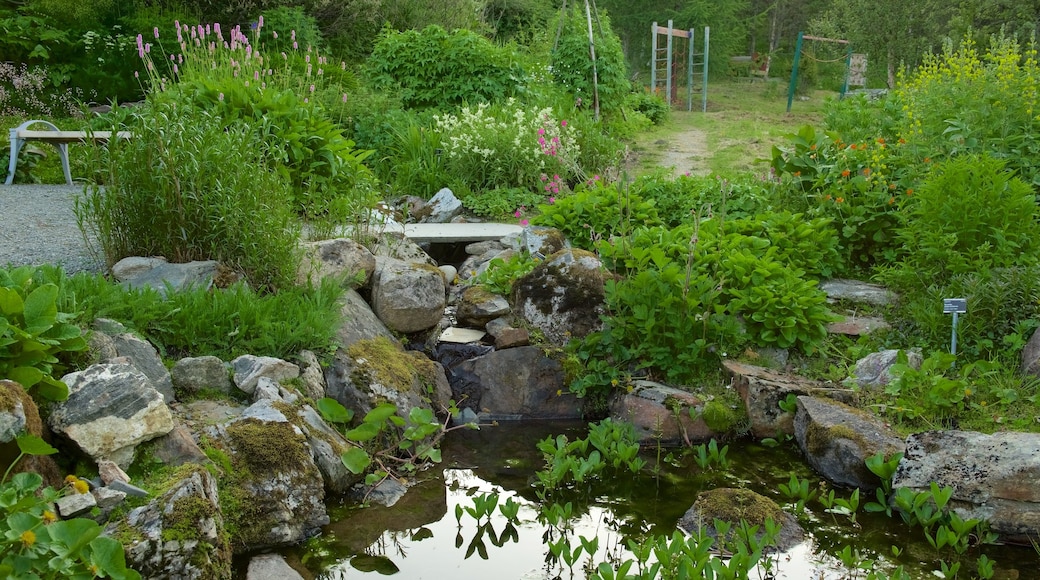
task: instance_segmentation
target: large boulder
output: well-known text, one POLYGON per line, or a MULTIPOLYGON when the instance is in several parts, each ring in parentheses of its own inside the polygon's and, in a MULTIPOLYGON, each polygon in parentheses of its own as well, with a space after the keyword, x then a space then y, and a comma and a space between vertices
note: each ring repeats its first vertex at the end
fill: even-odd
POLYGON ((348 347, 339 349, 325 373, 327 395, 361 416, 385 401, 394 404, 402 415, 407 415, 412 407, 428 408, 438 413, 449 406, 451 398, 451 388, 442 366, 416 351, 407 351, 396 341, 382 337, 358 341, 348 347))
POLYGON ((298 365, 273 357, 249 355, 243 355, 230 362, 233 369, 233 381, 236 387, 248 394, 253 394, 261 378, 267 378, 277 382, 297 378, 301 374, 298 365))
POLYGON ((230 490, 236 507, 223 513, 228 524, 236 530, 233 549, 237 553, 298 543, 318 533, 329 521, 325 508, 325 485, 319 468, 314 462, 306 434, 285 415, 285 403, 264 399, 247 408, 240 417, 228 423, 208 427, 205 432, 212 446, 227 458, 222 476, 222 488, 230 490))
POLYGON ((164 396, 167 403, 173 402, 176 398, 170 373, 165 366, 155 347, 150 343, 131 333, 121 333, 112 336, 112 344, 118 356, 127 358, 131 364, 143 373, 151 380, 152 386, 164 396))
POLYGON ((655 442, 667 446, 689 445, 693 443, 710 439, 714 434, 706 424, 701 413, 704 407, 704 401, 694 394, 658 383, 640 380, 635 382, 631 391, 623 392, 614 397, 610 405, 610 414, 615 420, 629 422, 635 427, 637 438, 641 444, 655 442))
MULTIPOLYGON (((892 371, 892 367, 897 364, 900 351, 895 349, 889 349, 869 354, 856 362, 852 375, 846 382, 850 382, 864 390, 875 390, 882 389, 890 383, 894 378, 892 371)), ((921 354, 918 350, 904 351, 907 358, 907 364, 913 368, 920 368, 923 359, 921 354)))
POLYGON ((910 488, 917 491, 928 491, 933 481, 941 487, 949 486, 954 489, 950 504, 961 517, 988 521, 991 531, 1000 535, 1004 541, 1027 545, 1040 535, 1040 433, 1001 432, 990 435, 966 431, 928 431, 907 437, 905 453, 893 478, 893 488, 910 488))
POLYGON ((421 265, 437 266, 436 261, 420 247, 401 233, 393 232, 386 232, 379 236, 370 248, 377 259, 377 272, 380 267, 380 263, 388 259, 421 265))
POLYGON ((443 274, 434 266, 421 265, 395 260, 386 260, 381 262, 373 281, 371 302, 373 311, 386 326, 392 330, 403 333, 411 333, 429 329, 438 324, 443 316, 446 303, 445 282, 443 274))
POLYGON ((349 238, 337 238, 301 244, 303 254, 298 271, 297 278, 300 283, 319 283, 324 277, 335 277, 351 283, 356 283, 358 287, 367 286, 376 268, 376 258, 369 249, 349 238))
POLYGON ((819 287, 827 296, 829 301, 838 301, 877 306, 886 306, 895 302, 899 298, 896 294, 879 285, 855 280, 843 279, 832 279, 820 283, 819 287))
POLYGON ((394 340, 394 335, 376 315, 362 296, 352 289, 347 289, 341 298, 340 324, 336 332, 336 343, 342 347, 348 347, 358 341, 380 337, 394 340))
POLYGON ((880 479, 865 466, 866 459, 879 453, 889 457, 904 450, 904 442, 892 430, 871 414, 833 400, 799 395, 794 423, 795 437, 808 462, 816 471, 835 484, 872 491, 880 486, 880 479))
POLYGON ((764 534, 764 524, 768 519, 781 526, 780 533, 776 541, 775 549, 779 551, 787 551, 799 544, 804 536, 804 532, 794 516, 783 511, 773 500, 747 489, 739 488, 715 488, 699 493, 695 502, 680 519, 677 525, 684 530, 691 533, 701 530, 708 536, 724 542, 733 539, 736 534, 736 527, 742 521, 759 528, 755 538, 761 539, 764 534), (732 524, 730 531, 725 538, 720 538, 719 530, 714 525, 715 520, 732 524))
POLYGON ((211 260, 180 263, 174 263, 160 262, 150 269, 139 271, 133 275, 124 279, 123 285, 128 288, 150 288, 155 290, 164 297, 168 291, 178 292, 190 289, 210 289, 214 284, 214 280, 218 277, 219 266, 218 262, 211 260))
POLYGON ((579 399, 567 392, 563 369, 559 362, 547 356, 540 347, 526 346, 499 351, 494 351, 482 356, 461 362, 454 368, 454 374, 461 379, 457 386, 465 391, 456 394, 456 400, 461 399, 460 395, 470 395, 466 406, 478 411, 482 420, 546 419, 551 418, 580 418, 581 406, 579 399))
POLYGON ((464 208, 462 202, 453 193, 449 188, 441 188, 419 211, 419 221, 423 223, 446 223, 451 221, 455 217, 462 213, 464 208))
POLYGON ((172 485, 166 493, 145 505, 131 510, 121 522, 109 524, 108 533, 124 538, 128 566, 140 572, 146 578, 201 580, 231 578, 231 552, 218 499, 217 482, 205 468, 196 468, 172 485))
POLYGON ((831 388, 828 384, 785 373, 764 367, 747 364, 731 360, 725 360, 722 365, 731 378, 732 386, 744 402, 752 434, 758 438, 771 438, 780 435, 794 435, 794 413, 783 410, 779 405, 791 395, 804 395, 823 396, 850 403, 854 400, 855 394, 849 390, 831 388))
POLYGON ((162 396, 153 386, 149 378, 130 363, 106 363, 93 365, 83 370, 65 375, 62 380, 69 386, 69 399, 54 404, 48 421, 52 430, 65 436, 95 460, 110 459, 125 469, 130 463, 137 445, 170 432, 174 426, 172 415, 162 396))
POLYGON ((605 285, 608 276, 599 259, 593 253, 578 249, 565 249, 550 256, 529 273, 514 282, 513 301, 516 314, 543 331, 547 339, 555 345, 563 346, 572 338, 581 338, 603 327, 600 318, 604 311, 605 285))

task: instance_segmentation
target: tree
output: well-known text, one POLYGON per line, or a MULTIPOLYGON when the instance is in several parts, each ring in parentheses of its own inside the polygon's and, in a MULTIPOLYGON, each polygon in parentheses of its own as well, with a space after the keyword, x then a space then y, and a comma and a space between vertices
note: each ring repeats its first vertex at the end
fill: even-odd
POLYGON ((956 8, 944 0, 845 0, 833 4, 831 8, 810 24, 810 30, 816 34, 847 39, 851 42, 855 51, 868 54, 868 59, 874 63, 882 62, 885 66, 885 79, 890 88, 895 86, 896 72, 900 66, 912 68, 920 63, 924 54, 939 49, 942 39, 948 32, 948 24, 956 8))

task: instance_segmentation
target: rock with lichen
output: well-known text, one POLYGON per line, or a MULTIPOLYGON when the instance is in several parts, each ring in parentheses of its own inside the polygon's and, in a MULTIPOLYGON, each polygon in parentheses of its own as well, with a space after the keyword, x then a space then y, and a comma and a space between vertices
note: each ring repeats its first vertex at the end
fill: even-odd
POLYGON ((446 287, 443 273, 434 266, 387 259, 379 260, 376 272, 373 278, 371 297, 372 310, 385 325, 392 330, 403 333, 411 333, 429 329, 435 326, 442 318, 446 304, 446 287))
POLYGON ((871 414, 833 400, 799 395, 794 422, 795 437, 809 464, 824 477, 835 484, 872 491, 880 486, 880 479, 865 466, 866 459, 879 453, 889 457, 904 450, 904 442, 894 431, 871 414))
POLYGON ((378 337, 358 341, 348 347, 339 349, 325 374, 327 384, 326 394, 361 416, 382 403, 393 403, 405 416, 412 407, 424 407, 439 413, 447 407, 452 397, 451 388, 442 366, 416 351, 407 351, 397 342, 385 337, 378 337))
POLYGON ((216 479, 205 469, 198 466, 192 466, 183 470, 163 495, 127 513, 123 519, 108 523, 107 533, 121 540, 124 545, 128 565, 142 574, 144 578, 198 580, 230 578, 232 552, 219 501, 216 479))
POLYGON ((265 548, 295 544, 316 534, 329 520, 325 507, 325 489, 323 477, 313 458, 306 434, 291 419, 295 409, 283 402, 263 398, 248 408, 236 419, 228 423, 207 427, 205 434, 220 473, 220 486, 224 493, 222 504, 225 520, 233 541, 232 548, 236 553, 265 548))
POLYGON ((582 338, 602 327, 601 317, 604 313, 605 285, 609 275, 603 268, 599 259, 593 253, 578 249, 565 249, 548 257, 529 273, 513 283, 513 302, 515 314, 543 332, 547 340, 556 346, 564 346, 573 338, 582 338))

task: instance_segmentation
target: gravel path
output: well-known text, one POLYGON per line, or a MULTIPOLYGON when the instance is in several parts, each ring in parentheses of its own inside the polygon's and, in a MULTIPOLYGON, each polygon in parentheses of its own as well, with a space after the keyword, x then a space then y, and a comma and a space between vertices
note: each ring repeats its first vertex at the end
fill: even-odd
POLYGON ((74 209, 74 200, 84 192, 83 185, 15 185, 0 186, 0 265, 28 265, 57 264, 63 266, 68 274, 82 271, 101 272, 105 269, 101 258, 93 256, 77 225, 74 209))

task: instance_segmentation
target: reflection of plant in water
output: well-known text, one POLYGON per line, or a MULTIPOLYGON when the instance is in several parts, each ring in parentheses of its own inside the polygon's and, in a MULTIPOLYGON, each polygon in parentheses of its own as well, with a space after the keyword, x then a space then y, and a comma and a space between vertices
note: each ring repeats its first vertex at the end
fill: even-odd
POLYGON ((466 560, 476 552, 482 559, 488 559, 488 554, 484 539, 486 535, 493 546, 500 548, 504 546, 506 542, 519 542, 519 532, 515 526, 519 521, 519 510, 522 505, 510 497, 499 505, 500 496, 496 493, 484 493, 471 496, 473 507, 460 504, 455 505, 455 517, 458 524, 458 530, 455 543, 456 548, 461 548, 465 541, 462 531, 462 520, 467 514, 475 520, 477 524, 476 532, 467 547, 465 555, 466 560), (506 519, 506 523, 501 533, 497 533, 491 518, 496 512, 496 506, 501 515, 506 519))

